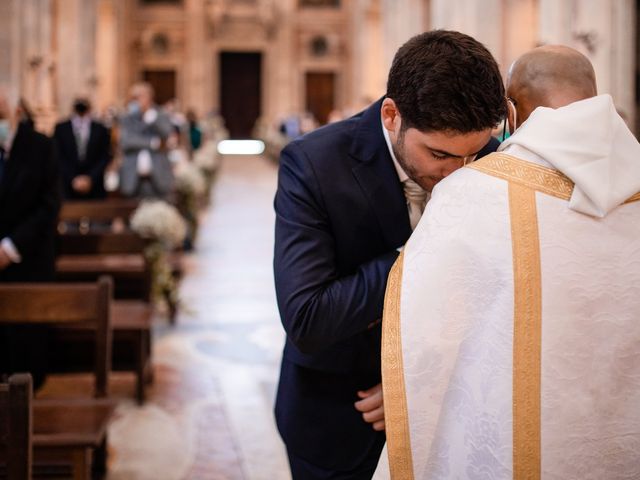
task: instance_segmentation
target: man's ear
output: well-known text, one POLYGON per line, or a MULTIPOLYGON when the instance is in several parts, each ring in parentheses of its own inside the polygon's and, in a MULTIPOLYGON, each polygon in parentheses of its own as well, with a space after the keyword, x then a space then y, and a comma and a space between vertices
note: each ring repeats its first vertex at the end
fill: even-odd
POLYGON ((517 120, 516 117, 517 113, 516 106, 507 98, 505 98, 507 113, 507 118, 509 129, 510 134, 513 134, 515 130, 515 124, 517 120))
POLYGON ((384 98, 381 108, 381 116, 384 127, 391 133, 395 133, 400 121, 400 115, 396 105, 394 101, 389 98, 384 98))

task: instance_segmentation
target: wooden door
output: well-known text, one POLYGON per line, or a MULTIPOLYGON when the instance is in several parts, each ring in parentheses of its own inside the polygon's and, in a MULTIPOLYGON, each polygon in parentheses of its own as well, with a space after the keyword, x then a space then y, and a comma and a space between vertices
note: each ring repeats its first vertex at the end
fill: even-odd
POLYGON ((261 113, 261 72, 262 54, 255 52, 221 52, 220 57, 220 109, 231 139, 251 138, 251 134, 257 119, 261 113))
POLYGON ((153 86, 155 93, 155 101, 158 105, 162 105, 172 99, 176 98, 176 74, 175 70, 144 70, 143 75, 144 80, 153 86))
POLYGON ((320 124, 326 124, 329 114, 335 107, 335 74, 323 72, 306 72, 306 109, 311 112, 320 124))

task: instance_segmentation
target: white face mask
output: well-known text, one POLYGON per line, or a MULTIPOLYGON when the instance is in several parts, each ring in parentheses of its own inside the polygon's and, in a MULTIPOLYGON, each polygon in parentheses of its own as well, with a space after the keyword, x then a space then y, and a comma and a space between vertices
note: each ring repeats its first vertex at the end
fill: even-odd
POLYGON ((7 142, 11 135, 11 129, 9 121, 6 119, 1 119, 0 122, 0 146, 4 146, 7 142))

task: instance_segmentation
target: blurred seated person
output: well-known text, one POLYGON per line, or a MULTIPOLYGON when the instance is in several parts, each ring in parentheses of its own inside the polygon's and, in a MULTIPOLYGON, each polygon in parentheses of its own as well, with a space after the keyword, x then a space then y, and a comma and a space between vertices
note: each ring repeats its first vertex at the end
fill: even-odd
POLYGON ((152 86, 147 83, 143 82, 136 84, 131 88, 127 114, 121 118, 119 126, 119 142, 123 157, 123 161, 120 171, 120 189, 124 196, 146 198, 164 198, 170 193, 173 186, 173 173, 166 149, 167 140, 174 130, 169 117, 158 108, 153 102, 154 92, 152 86))
POLYGON ((284 135, 290 140, 297 138, 301 133, 301 129, 300 120, 298 115, 293 114, 285 117, 280 124, 279 129, 280 133, 284 135))
MULTIPOLYGON (((12 109, 5 93, 0 89, 0 282, 21 282, 52 281, 54 276, 54 246, 57 216, 60 206, 60 184, 54 146, 51 139, 35 131, 32 118, 25 103, 21 102, 17 108, 12 109)), ((46 329, 42 327, 26 326, 0 326, 0 373, 27 371, 33 373, 35 389, 43 383, 46 360, 46 329)))
POLYGON ((104 182, 105 171, 110 159, 110 134, 108 129, 91 118, 91 105, 87 99, 78 99, 74 102, 72 118, 56 125, 54 134, 61 174, 64 199, 101 199, 106 197, 104 182))
POLYGON ((186 115, 189 128, 189 136, 191 151, 194 151, 201 147, 202 141, 202 132, 198 124, 197 114, 193 110, 189 110, 186 115))
POLYGON ((312 112, 306 111, 302 116, 300 120, 300 131, 301 135, 307 134, 312 131, 319 127, 319 124, 312 112))

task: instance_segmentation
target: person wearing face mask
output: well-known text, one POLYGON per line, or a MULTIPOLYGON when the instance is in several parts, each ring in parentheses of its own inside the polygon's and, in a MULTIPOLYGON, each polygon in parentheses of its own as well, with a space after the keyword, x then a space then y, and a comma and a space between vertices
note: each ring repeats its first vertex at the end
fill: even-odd
POLYGON ((617 112, 611 96, 597 94, 595 71, 587 57, 566 46, 543 46, 524 54, 512 65, 507 82, 508 124, 512 134, 496 152, 452 174, 435 188, 426 212, 390 274, 383 319, 382 373, 390 469, 374 478, 425 480, 445 478, 547 478, 570 479, 638 478, 640 434, 640 203, 640 145, 617 112))
POLYGON ((281 154, 275 206, 276 216, 274 265, 277 300, 287 338, 283 356, 276 405, 277 424, 288 451, 293 479, 371 479, 385 440, 380 379, 380 344, 382 305, 389 270, 420 217, 434 185, 477 156, 497 147, 497 141, 490 141, 492 129, 504 115, 504 89, 498 66, 489 51, 472 37, 456 32, 437 30, 414 37, 398 50, 388 76, 387 94, 358 115, 314 131, 291 142, 281 154))
MULTIPOLYGON (((55 264, 54 245, 58 212, 60 207, 60 183, 54 145, 51 139, 35 131, 29 111, 23 100, 17 108, 12 108, 4 91, 0 90, 0 282, 53 281, 55 264)), ((46 363, 46 331, 42 328, 30 328, 2 327, 0 331, 0 374, 26 370, 33 374, 36 388, 43 382, 46 363)))
POLYGON ((168 116, 153 104, 153 87, 147 83, 137 83, 131 88, 130 101, 127 106, 127 113, 121 118, 119 128, 120 133, 119 144, 124 157, 120 172, 120 186, 122 194, 129 196, 163 198, 169 194, 173 186, 173 175, 170 162, 167 155, 166 142, 173 130, 172 124, 168 116))
POLYGON ((66 199, 98 199, 105 198, 104 177, 106 168, 110 160, 110 135, 108 129, 101 124, 91 119, 91 106, 87 99, 79 98, 73 104, 73 114, 69 120, 57 124, 53 135, 57 148, 63 185, 63 194, 66 199))

